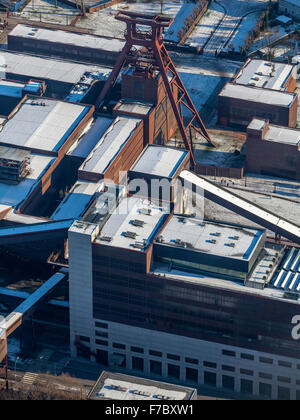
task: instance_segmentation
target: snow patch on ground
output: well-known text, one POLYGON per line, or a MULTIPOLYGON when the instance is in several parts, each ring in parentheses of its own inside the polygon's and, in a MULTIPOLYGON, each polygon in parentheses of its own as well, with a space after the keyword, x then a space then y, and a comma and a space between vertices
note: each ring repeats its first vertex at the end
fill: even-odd
POLYGON ((177 14, 175 19, 173 23, 166 34, 164 38, 166 40, 174 42, 179 42, 180 40, 178 36, 179 31, 183 28, 185 20, 186 19, 192 14, 194 10, 198 5, 198 3, 191 2, 187 2, 189 3, 184 4, 181 8, 177 14))

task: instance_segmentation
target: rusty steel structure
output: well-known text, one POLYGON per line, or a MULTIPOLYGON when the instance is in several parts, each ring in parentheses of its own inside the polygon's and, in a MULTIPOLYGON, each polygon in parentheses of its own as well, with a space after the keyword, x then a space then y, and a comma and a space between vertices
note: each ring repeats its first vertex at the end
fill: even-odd
POLYGON ((96 109, 100 108, 116 83, 120 72, 127 66, 133 66, 136 68, 141 68, 148 72, 149 76, 159 71, 162 77, 166 91, 172 106, 182 138, 186 148, 190 153, 192 167, 196 166, 193 150, 193 130, 197 131, 211 146, 215 146, 208 133, 179 75, 163 42, 162 31, 172 25, 173 19, 156 15, 150 15, 124 11, 119 11, 115 17, 118 20, 126 23, 127 27, 125 34, 126 43, 96 103, 96 109), (184 119, 183 115, 184 108, 188 111, 189 117, 184 119))

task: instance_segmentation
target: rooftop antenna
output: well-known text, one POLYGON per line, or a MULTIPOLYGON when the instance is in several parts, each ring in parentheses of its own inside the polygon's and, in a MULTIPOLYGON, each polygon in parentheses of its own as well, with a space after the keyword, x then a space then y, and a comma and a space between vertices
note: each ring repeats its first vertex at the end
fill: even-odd
POLYGON ((175 67, 163 42, 162 34, 162 30, 170 27, 174 20, 170 18, 157 15, 151 15, 119 10, 114 18, 126 23, 127 28, 125 34, 126 43, 96 103, 96 109, 101 108, 107 95, 111 92, 117 81, 119 74, 126 65, 142 66, 151 63, 151 67, 160 71, 168 96, 170 100, 185 147, 190 151, 191 161, 192 168, 196 166, 192 144, 192 129, 198 132, 210 145, 215 146, 208 133, 175 67), (183 109, 188 110, 190 117, 185 119, 183 116, 183 109), (178 90, 178 97, 176 93, 176 87, 178 90), (143 47, 138 49, 133 47, 143 47))

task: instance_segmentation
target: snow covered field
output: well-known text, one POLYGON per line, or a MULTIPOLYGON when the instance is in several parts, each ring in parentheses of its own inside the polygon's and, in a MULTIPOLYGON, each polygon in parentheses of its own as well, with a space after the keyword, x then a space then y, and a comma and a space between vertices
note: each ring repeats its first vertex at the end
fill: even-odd
MULTIPOLYGON (((127 26, 121 22, 114 19, 115 14, 119 10, 134 11, 142 13, 148 13, 150 14, 161 13, 161 4, 160 0, 146 1, 139 0, 133 3, 122 2, 110 7, 111 8, 104 9, 94 13, 86 17, 82 17, 75 26, 83 28, 90 29, 92 33, 99 35, 122 38, 124 38, 124 33, 127 26)), ((163 0, 163 15, 174 18, 180 10, 185 0, 163 0)))
POLYGON ((181 8, 177 14, 173 23, 166 34, 165 35, 164 39, 170 41, 177 42, 181 40, 178 37, 178 35, 179 31, 183 28, 185 19, 187 19, 193 12, 195 8, 196 4, 193 2, 186 2, 181 8))
POLYGON ((230 46, 237 51, 245 44, 249 31, 255 28, 258 19, 263 10, 265 10, 268 4, 268 0, 223 0, 222 2, 213 0, 207 12, 200 21, 187 41, 194 46, 198 45, 201 49, 205 46, 204 52, 210 55, 214 53, 230 46), (244 18, 241 24, 239 22, 244 18))
POLYGON ((58 2, 58 6, 56 9, 54 0, 33 0, 27 4, 20 14, 22 17, 27 18, 33 21, 40 21, 50 23, 54 23, 58 24, 67 25, 71 23, 78 13, 76 9, 63 4, 63 3, 58 2))

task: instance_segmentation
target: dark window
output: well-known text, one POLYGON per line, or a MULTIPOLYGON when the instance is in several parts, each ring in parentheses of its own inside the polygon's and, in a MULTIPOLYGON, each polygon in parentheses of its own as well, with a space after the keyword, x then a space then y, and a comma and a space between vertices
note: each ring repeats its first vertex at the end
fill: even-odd
POLYGON ((283 377, 279 376, 278 379, 279 382, 287 383, 291 383, 291 379, 286 377, 283 377))
POLYGON ((142 348, 132 346, 131 349, 131 351, 137 353, 142 353, 140 354, 144 353, 144 349, 142 348))
POLYGON ((80 337, 80 341, 90 343, 90 338, 85 336, 80 336, 79 339, 80 337))
POLYGON ((264 383, 259 383, 259 395, 262 397, 271 399, 272 395, 272 385, 264 383))
POLYGON ((149 355, 155 356, 158 357, 162 357, 162 353, 158 351, 153 350, 149 350, 149 355))
POLYGON ((249 354, 243 353, 241 354, 241 358, 245 360, 249 360, 253 361, 254 360, 254 356, 249 354))
POLYGON ((216 387, 217 381, 217 377, 216 373, 208 372, 205 371, 204 374, 204 384, 210 386, 216 387))
POLYGON ((96 353, 96 359, 97 363, 101 364, 105 366, 108 366, 108 352, 103 350, 97 350, 96 353))
POLYGON ((189 381, 196 383, 198 383, 198 371, 197 369, 187 368, 186 369, 186 380, 189 381))
POLYGON ((232 357, 236 357, 236 353, 232 351, 224 350, 223 349, 222 354, 225 356, 232 357))
POLYGON ((113 343, 113 348, 125 350, 126 348, 126 346, 122 344, 118 343, 113 343))
POLYGON ((279 385, 278 390, 278 400, 281 400, 286 401, 291 399, 291 393, 289 388, 281 387, 279 385))
POLYGON ((300 401, 300 390, 297 390, 296 393, 296 400, 300 401))
POLYGON ((167 358, 171 360, 180 361, 180 356, 179 356, 172 354, 167 354, 167 358))
POLYGON ((228 389, 229 390, 234 391, 235 386, 235 382, 234 377, 229 376, 225 375, 223 375, 222 378, 222 385, 224 389, 228 389))
POLYGON ((280 361, 278 361, 278 365, 282 367, 288 368, 292 368, 292 363, 288 362, 280 361))
POLYGON ((245 369, 241 369, 240 372, 241 374, 249 376, 253 376, 254 374, 254 372, 250 370, 245 369))
POLYGON ((150 372, 157 375, 162 375, 162 363, 157 361, 151 360, 150 361, 150 372))
POLYGON ((97 339, 96 338, 95 342, 97 345, 106 346, 108 346, 108 342, 103 340, 97 339))
POLYGON ((259 359, 261 363, 268 364, 273 364, 273 360, 268 358, 261 357, 260 359, 259 359))
POLYGON ((196 359, 190 358, 186 357, 188 358, 185 358, 185 362, 191 364, 193 364, 197 365, 198 364, 198 360, 196 359))
POLYGON ((136 357, 132 357, 132 368, 133 370, 144 371, 144 360, 141 358, 136 357))
POLYGON ((215 369, 217 368, 217 364, 215 363, 204 361, 203 364, 204 367, 206 367, 210 368, 215 369))
POLYGON ((168 376, 173 378, 180 379, 180 367, 176 365, 170 364, 168 364, 168 376))
POLYGON ((223 365, 222 366, 222 370, 230 372, 235 372, 235 368, 231 366, 223 365))
POLYGON ((267 373, 259 373, 259 377, 264 379, 268 379, 270 380, 272 379, 272 375, 267 373))
POLYGON ((248 380, 244 379, 241 379, 241 393, 249 395, 253 395, 253 381, 248 380))

